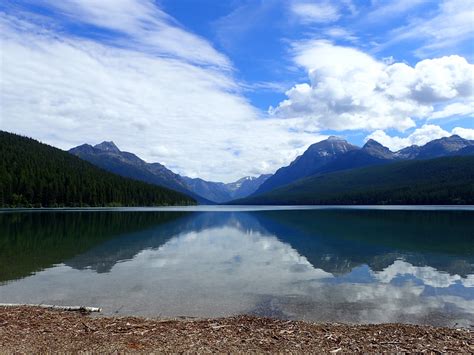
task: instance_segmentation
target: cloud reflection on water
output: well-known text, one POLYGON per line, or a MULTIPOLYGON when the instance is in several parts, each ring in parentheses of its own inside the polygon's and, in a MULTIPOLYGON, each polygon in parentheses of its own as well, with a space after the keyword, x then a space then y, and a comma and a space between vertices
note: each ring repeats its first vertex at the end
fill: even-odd
POLYGON ((143 249, 130 259, 115 263, 107 273, 99 273, 89 267, 79 270, 62 264, 21 280, 0 287, 0 300, 11 302, 100 305, 109 313, 173 316, 179 315, 211 317, 245 313, 322 321, 332 321, 366 323, 379 322, 410 322, 449 325, 459 324, 469 326, 474 320, 474 301, 473 274, 465 277, 437 270, 430 266, 414 266, 405 260, 396 260, 381 271, 374 271, 366 265, 361 265, 342 275, 330 273, 314 266, 290 244, 281 241, 277 236, 262 229, 250 228, 244 219, 198 229, 192 228, 178 234, 159 246, 143 249), (432 292, 443 287, 443 293, 432 292))

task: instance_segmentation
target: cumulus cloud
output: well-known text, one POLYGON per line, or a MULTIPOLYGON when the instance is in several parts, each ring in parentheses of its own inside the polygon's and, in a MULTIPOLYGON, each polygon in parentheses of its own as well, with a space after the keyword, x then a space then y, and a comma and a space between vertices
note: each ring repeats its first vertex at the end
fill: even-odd
POLYGON ((179 58, 157 57, 148 53, 63 36, 36 28, 30 23, 3 16, 0 20, 3 62, 1 99, 2 107, 0 125, 1 129, 34 137, 50 144, 66 149, 85 142, 94 144, 106 140, 113 140, 121 149, 130 151, 151 162, 160 162, 180 173, 215 180, 231 181, 243 176, 272 171, 289 162, 310 144, 323 137, 318 135, 290 130, 297 121, 283 122, 273 119, 261 119, 260 114, 239 92, 239 86, 227 70, 206 66, 199 66, 179 58), (278 143, 278 150, 273 149, 278 143))
POLYGON ((341 15, 339 9, 331 2, 318 2, 300 1, 296 1, 291 4, 291 10, 294 15, 298 18, 300 22, 304 24, 321 23, 328 23, 336 21, 340 18, 341 15))
POLYGON ((461 127, 457 127, 452 130, 452 133, 460 136, 466 139, 474 140, 474 129, 465 128, 461 127))
POLYGON ((436 125, 425 124, 406 137, 390 136, 382 130, 378 130, 366 137, 366 140, 373 139, 385 146, 389 148, 393 151, 397 151, 405 147, 413 145, 424 145, 430 141, 444 137, 448 137, 455 134, 467 139, 474 139, 474 129, 471 129, 459 127, 454 128, 451 132, 449 132, 436 125))
POLYGON ((441 111, 446 103, 455 100, 463 105, 473 101, 473 90, 474 65, 467 62, 465 58, 456 55, 420 61, 413 67, 403 63, 386 63, 378 61, 367 54, 354 48, 338 46, 324 40, 314 40, 294 44, 294 62, 307 70, 309 83, 298 84, 286 92, 287 98, 275 108, 271 107, 269 112, 277 117, 288 118, 304 118, 320 129, 347 130, 363 129, 368 130, 393 128, 402 131, 416 126, 416 120, 436 115, 435 104, 441 105, 441 111))

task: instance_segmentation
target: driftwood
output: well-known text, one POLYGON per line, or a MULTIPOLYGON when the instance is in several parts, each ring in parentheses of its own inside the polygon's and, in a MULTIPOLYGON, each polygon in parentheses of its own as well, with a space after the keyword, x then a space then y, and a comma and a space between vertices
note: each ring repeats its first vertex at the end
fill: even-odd
POLYGON ((63 306, 57 305, 35 304, 18 304, 0 303, 0 307, 38 307, 42 308, 58 310, 65 311, 72 311, 89 313, 94 312, 101 312, 101 308, 94 307, 80 306, 63 306))

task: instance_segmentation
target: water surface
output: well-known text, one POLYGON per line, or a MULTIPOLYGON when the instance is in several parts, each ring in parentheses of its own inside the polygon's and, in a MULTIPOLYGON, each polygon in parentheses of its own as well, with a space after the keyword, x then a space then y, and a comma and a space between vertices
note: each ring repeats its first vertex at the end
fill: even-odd
POLYGON ((99 306, 108 314, 127 314, 153 316, 182 316, 215 317, 244 313, 293 319, 362 323, 401 322, 455 326, 474 326, 474 209, 470 207, 458 209, 433 207, 411 208, 398 206, 390 208, 215 207, 151 209, 108 209, 32 211, 0 211, 0 303, 36 303, 99 306))

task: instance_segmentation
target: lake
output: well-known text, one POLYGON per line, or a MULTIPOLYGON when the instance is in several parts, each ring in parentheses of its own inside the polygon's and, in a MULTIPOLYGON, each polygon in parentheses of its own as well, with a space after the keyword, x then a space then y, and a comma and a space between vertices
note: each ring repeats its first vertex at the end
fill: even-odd
POLYGON ((474 326, 474 208, 402 207, 379 208, 295 207, 198 207, 184 208, 161 208, 58 210, 30 211, 13 210, 0 212, 0 303, 40 303, 62 305, 102 306, 105 314, 159 316, 217 317, 244 313, 264 316, 325 322, 375 323, 398 322, 453 326, 474 326))

